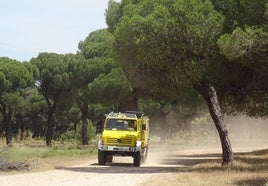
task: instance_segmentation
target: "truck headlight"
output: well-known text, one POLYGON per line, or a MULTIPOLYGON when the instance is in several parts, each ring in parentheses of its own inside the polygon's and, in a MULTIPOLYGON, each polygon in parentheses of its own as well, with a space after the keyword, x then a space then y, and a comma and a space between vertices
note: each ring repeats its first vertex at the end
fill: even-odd
POLYGON ((103 151, 104 150, 108 150, 108 147, 106 146, 102 146, 103 151))
POLYGON ((135 147, 131 147, 130 146, 129 151, 132 152, 136 151, 136 148, 135 147))

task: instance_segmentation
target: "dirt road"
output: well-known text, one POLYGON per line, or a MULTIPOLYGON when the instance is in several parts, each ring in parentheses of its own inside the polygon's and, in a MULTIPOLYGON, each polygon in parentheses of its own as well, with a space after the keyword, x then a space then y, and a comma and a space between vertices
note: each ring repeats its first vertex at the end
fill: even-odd
POLYGON ((113 163, 105 166, 99 166, 96 158, 90 161, 80 165, 69 167, 56 167, 56 169, 47 171, 31 173, 27 173, 12 175, 4 175, 0 176, 0 185, 7 185, 11 186, 16 185, 28 185, 48 186, 71 185, 83 185, 114 186, 126 185, 130 186, 139 185, 145 182, 149 179, 155 178, 159 178, 160 175, 167 173, 173 173, 181 171, 194 162, 194 159, 186 161, 183 157, 177 158, 174 155, 179 153, 180 155, 192 153, 194 151, 183 151, 175 152, 171 150, 164 150, 156 149, 151 150, 147 162, 140 167, 134 167, 132 163, 132 158, 124 157, 114 157, 113 163))
POLYGON ((128 164, 123 164, 107 166, 99 166, 91 163, 89 164, 85 164, 72 167, 64 167, 42 172, 22 174, 16 175, 0 176, 0 185, 19 186, 27 186, 31 185, 38 186, 58 186, 65 185, 63 186, 86 185, 103 185, 107 186, 114 185, 136 185, 144 181, 151 176, 151 171, 144 171, 137 168, 132 167, 128 164), (142 172, 142 177, 141 175, 139 172, 142 172))
POLYGON ((139 167, 134 167, 132 164, 132 158, 115 157, 113 163, 105 166, 101 166, 97 165, 97 160, 95 159, 80 165, 68 167, 56 167, 56 169, 42 172, 27 173, 12 175, 0 175, 0 185, 19 186, 29 186, 33 185, 38 186, 69 186, 78 185, 113 186, 119 186, 124 185, 131 186, 142 185, 150 180, 156 180, 155 183, 159 183, 160 186, 164 175, 170 175, 183 172, 190 166, 211 159, 220 159, 220 149, 192 150, 183 150, 177 151, 156 149, 151 151, 147 163, 139 167), (193 156, 193 154, 198 154, 198 156, 193 156))

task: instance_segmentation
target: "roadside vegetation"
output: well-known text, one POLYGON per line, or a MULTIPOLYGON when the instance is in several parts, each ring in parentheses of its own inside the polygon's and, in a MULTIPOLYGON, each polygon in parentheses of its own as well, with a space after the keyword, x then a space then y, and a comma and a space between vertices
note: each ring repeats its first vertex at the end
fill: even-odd
MULTIPOLYGON (((27 139, 19 142, 14 142, 12 146, 6 147, 0 149, 0 171, 21 171, 25 170, 32 171, 38 171, 57 168, 55 167, 60 166, 72 165, 88 161, 97 155, 96 146, 96 139, 92 140, 92 142, 88 145, 81 145, 80 141, 72 141, 67 142, 59 141, 53 141, 53 147, 47 147, 43 142, 43 140, 27 139)), ((3 147, 4 141, 2 138, 0 141, 2 147, 3 147)))

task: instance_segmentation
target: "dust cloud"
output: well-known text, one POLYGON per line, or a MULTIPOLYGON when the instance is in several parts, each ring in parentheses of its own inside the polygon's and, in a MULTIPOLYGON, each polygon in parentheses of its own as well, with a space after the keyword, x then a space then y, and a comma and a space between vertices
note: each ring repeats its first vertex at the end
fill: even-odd
MULTIPOLYGON (((199 150, 216 150, 217 152, 221 152, 221 145, 218 133, 212 120, 208 114, 199 117, 189 118, 169 117, 164 121, 158 118, 152 118, 150 129, 150 137, 151 141, 150 146, 150 151, 153 152, 149 160, 148 164, 159 164, 159 157, 165 156, 165 154, 178 150, 182 151, 199 150)), ((228 129, 231 144, 234 151, 244 151, 262 149, 268 149, 268 119, 253 118, 245 116, 237 116, 235 117, 225 116, 225 123, 228 129)))
POLYGON ((225 119, 226 124, 228 128, 229 133, 231 142, 234 148, 235 147, 255 147, 256 149, 263 148, 268 148, 268 119, 254 118, 249 117, 245 116, 239 116, 237 117, 229 117, 225 119))

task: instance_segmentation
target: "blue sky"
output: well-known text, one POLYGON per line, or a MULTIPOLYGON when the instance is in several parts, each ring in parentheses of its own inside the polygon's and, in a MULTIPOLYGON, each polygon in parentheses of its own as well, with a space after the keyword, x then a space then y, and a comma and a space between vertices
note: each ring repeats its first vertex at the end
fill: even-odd
POLYGON ((32 57, 36 57, 41 52, 53 52, 61 54, 70 53, 76 53, 79 41, 83 41, 92 31, 107 27, 105 20, 105 11, 108 5, 108 0, 0 0, 0 57, 7 57, 21 61, 29 61, 32 57))

